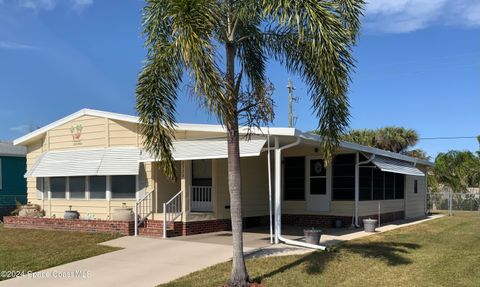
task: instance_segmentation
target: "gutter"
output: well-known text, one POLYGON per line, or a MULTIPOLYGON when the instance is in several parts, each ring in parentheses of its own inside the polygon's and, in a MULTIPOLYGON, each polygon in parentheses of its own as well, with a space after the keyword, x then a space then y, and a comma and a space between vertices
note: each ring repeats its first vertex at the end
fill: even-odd
POLYGON ((354 226, 356 227, 360 227, 359 222, 358 224, 359 210, 359 175, 360 177, 359 172, 360 165, 366 164, 370 162, 375 158, 375 154, 372 154, 370 158, 368 160, 361 162, 359 162, 359 152, 357 152, 356 155, 355 176, 355 199, 354 204, 355 202, 354 222, 354 226))
POLYGON ((286 244, 303 247, 315 249, 320 250, 325 250, 326 246, 310 244, 309 243, 292 240, 286 238, 281 235, 281 154, 282 150, 290 148, 299 145, 301 141, 301 138, 297 136, 297 140, 293 143, 280 147, 279 148, 279 144, 278 137, 275 137, 275 244, 277 244, 281 241, 286 244))

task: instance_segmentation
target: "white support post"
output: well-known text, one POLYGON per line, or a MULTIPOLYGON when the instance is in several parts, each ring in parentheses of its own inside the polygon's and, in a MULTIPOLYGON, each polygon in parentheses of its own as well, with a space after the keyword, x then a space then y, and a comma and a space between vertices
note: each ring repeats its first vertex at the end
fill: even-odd
POLYGON ((65 185, 66 191, 66 199, 69 200, 70 200, 70 190, 69 177, 66 177, 65 180, 66 187, 65 185))
POLYGON ((359 171, 360 167, 359 166, 359 154, 357 151, 356 155, 355 174, 355 182, 354 209, 354 224, 356 227, 359 226, 358 218, 359 214, 359 175, 360 177, 359 171))
POLYGON ((166 211, 167 213, 166 207, 166 203, 163 203, 163 238, 167 238, 167 224, 166 222, 167 218, 166 211))
POLYGON ((281 232, 281 212, 280 208, 281 202, 281 151, 279 147, 279 142, 278 137, 275 137, 275 194, 274 199, 275 205, 274 211, 275 217, 274 215, 275 223, 275 244, 279 244, 279 239, 281 232))
POLYGON ((136 201, 134 209, 134 236, 138 236, 138 206, 136 201))
POLYGON ((106 200, 109 201, 111 200, 111 176, 106 176, 106 200))

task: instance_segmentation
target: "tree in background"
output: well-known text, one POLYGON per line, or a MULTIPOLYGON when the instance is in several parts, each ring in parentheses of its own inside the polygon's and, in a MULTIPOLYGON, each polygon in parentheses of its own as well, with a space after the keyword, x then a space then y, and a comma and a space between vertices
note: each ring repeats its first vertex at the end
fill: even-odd
POLYGON ((322 137, 321 145, 328 163, 331 158, 349 122, 349 105, 347 95, 350 76, 354 61, 351 55, 351 48, 354 44, 360 27, 360 18, 364 4, 363 0, 297 1, 253 0, 236 1, 202 0, 148 0, 143 12, 143 23, 145 42, 148 51, 145 65, 138 79, 136 108, 140 117, 145 148, 159 160, 168 176, 175 177, 175 172, 171 149, 175 133, 177 93, 183 80, 190 80, 193 93, 202 105, 226 127, 228 147, 228 180, 233 241, 232 273, 227 284, 231 286, 246 286, 248 278, 243 255, 240 160, 239 151, 239 121, 246 116, 246 125, 253 125, 271 121, 273 116, 271 101, 268 94, 266 69, 268 60, 273 58, 285 66, 288 71, 301 77, 308 86, 313 108, 319 120, 319 133, 322 137), (266 115, 252 122, 248 116, 259 113, 266 115))
POLYGON ((468 187, 475 187, 479 186, 479 182, 480 160, 478 156, 469 151, 460 151, 452 150, 446 153, 439 153, 435 160, 434 175, 438 183, 442 184, 451 188, 455 192, 466 192, 468 187))
POLYGON ((345 141, 357 143, 363 145, 377 148, 393 152, 402 153, 414 157, 422 159, 429 159, 429 156, 421 149, 407 150, 417 144, 419 136, 415 130, 402 127, 390 126, 379 128, 380 129, 353 129, 346 133, 341 139, 345 141))

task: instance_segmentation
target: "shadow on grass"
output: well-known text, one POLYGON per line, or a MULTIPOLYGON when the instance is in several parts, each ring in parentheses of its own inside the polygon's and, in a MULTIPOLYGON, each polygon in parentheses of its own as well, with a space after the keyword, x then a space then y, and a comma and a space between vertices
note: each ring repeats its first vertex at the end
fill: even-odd
POLYGON ((255 277, 253 282, 261 282, 266 279, 287 271, 301 265, 305 265, 305 272, 310 275, 319 274, 323 271, 330 261, 333 261, 343 253, 353 253, 361 255, 362 257, 373 258, 377 259, 391 266, 411 264, 413 262, 405 255, 421 247, 420 245, 411 243, 393 242, 373 242, 371 243, 353 243, 343 244, 328 251, 322 252, 314 252, 268 273, 255 277))
POLYGON ((410 264, 413 262, 407 257, 405 255, 421 247, 419 244, 412 243, 392 242, 371 242, 369 243, 349 243, 342 246, 341 248, 345 251, 358 254, 364 257, 371 258, 375 258, 380 260, 391 266, 410 264))

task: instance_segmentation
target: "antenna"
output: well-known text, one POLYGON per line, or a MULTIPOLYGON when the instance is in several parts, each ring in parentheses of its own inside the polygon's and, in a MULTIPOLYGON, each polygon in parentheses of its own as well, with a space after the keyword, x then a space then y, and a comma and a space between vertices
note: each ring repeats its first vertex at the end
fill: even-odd
POLYGON ((290 128, 294 127, 298 118, 298 116, 293 116, 293 102, 298 102, 299 98, 293 96, 293 92, 295 89, 293 86, 292 80, 290 78, 287 86, 289 93, 289 128, 290 128))

